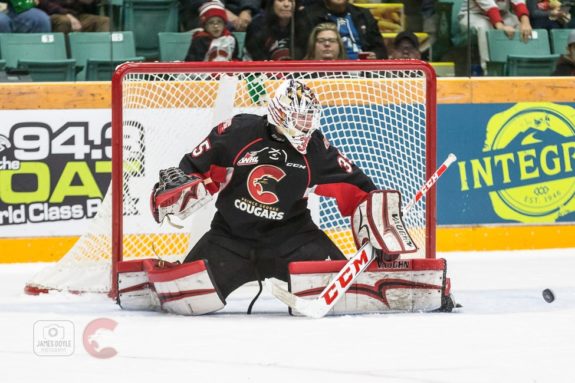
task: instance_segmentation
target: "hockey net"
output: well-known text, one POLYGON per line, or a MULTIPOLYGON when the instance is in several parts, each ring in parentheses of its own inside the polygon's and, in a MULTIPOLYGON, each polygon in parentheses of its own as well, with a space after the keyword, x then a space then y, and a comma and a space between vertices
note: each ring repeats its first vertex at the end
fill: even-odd
MULTIPOLYGON (((208 228, 215 209, 213 203, 180 224, 182 229, 166 224, 159 225, 153 220, 149 207, 149 195, 161 169, 177 165, 183 154, 191 151, 208 133, 212 127, 238 113, 265 114, 267 101, 282 81, 291 78, 302 80, 317 92, 322 108, 321 128, 327 139, 372 178, 378 187, 401 190, 405 205, 435 169, 435 74, 426 63, 411 60, 407 62, 398 61, 223 63, 126 63, 117 70, 112 83, 112 182, 96 216, 87 225, 86 232, 60 261, 43 270, 27 284, 27 292, 35 293, 53 289, 81 292, 105 292, 116 295, 116 261, 131 259, 157 257, 167 260, 182 260, 194 244, 208 228)), ((411 257, 435 258, 435 196, 433 190, 403 218, 420 250, 411 257)), ((333 200, 310 196, 309 204, 313 219, 347 255, 355 251, 349 220, 340 215, 333 200)))

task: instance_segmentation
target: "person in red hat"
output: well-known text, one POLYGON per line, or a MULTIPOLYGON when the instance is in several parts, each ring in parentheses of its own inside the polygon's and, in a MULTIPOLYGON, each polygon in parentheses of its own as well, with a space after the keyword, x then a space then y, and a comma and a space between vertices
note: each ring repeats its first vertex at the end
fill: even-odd
POLYGON ((200 22, 203 29, 193 34, 191 44, 185 59, 185 61, 225 61, 238 60, 238 44, 234 36, 226 27, 227 17, 225 9, 223 5, 220 1, 215 0, 206 2, 200 9, 200 22))

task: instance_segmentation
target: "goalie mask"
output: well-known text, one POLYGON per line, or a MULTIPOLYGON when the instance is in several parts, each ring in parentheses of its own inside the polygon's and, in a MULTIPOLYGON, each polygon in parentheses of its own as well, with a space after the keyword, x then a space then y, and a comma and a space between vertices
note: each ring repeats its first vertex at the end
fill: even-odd
POLYGON ((288 80, 280 85, 275 94, 268 104, 268 118, 271 123, 275 125, 280 133, 287 138, 287 139, 298 152, 305 154, 311 136, 315 130, 319 128, 319 123, 321 112, 319 102, 313 90, 308 87, 303 83, 295 80, 288 80))

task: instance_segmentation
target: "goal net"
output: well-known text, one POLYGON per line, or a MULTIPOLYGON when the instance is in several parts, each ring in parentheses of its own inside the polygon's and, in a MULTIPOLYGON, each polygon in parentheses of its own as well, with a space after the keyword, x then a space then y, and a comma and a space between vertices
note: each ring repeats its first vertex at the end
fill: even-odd
MULTIPOLYGON (((117 70, 112 83, 112 182, 98 213, 86 227, 86 232, 60 261, 43 270, 27 284, 27 292, 35 293, 51 289, 84 292, 105 292, 116 295, 116 262, 123 260, 157 257, 167 260, 182 260, 208 227, 215 209, 213 202, 186 220, 177 223, 181 228, 155 222, 149 209, 149 195, 161 169, 177 165, 182 157, 200 143, 214 126, 238 113, 266 114, 266 103, 283 80, 292 78, 302 80, 317 93, 322 107, 321 129, 330 143, 368 174, 379 188, 401 190, 405 205, 435 169, 435 74, 426 63, 415 61, 366 61, 312 62, 188 63, 126 63, 117 70)), ((410 257, 435 257, 435 196, 433 190, 403 218, 408 229, 420 250, 410 257)), ((348 217, 341 217, 333 199, 309 196, 309 206, 314 220, 347 255, 355 251, 348 217)))

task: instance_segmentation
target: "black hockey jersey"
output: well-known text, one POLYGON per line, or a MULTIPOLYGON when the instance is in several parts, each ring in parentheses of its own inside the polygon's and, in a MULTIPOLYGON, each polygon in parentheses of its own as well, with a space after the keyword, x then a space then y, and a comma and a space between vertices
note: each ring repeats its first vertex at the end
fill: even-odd
POLYGON ((304 155, 295 150, 285 137, 277 133, 275 127, 267 122, 266 116, 240 114, 214 128, 206 138, 181 160, 180 167, 186 173, 198 173, 204 178, 213 180, 206 185, 211 193, 219 192, 216 204, 217 212, 212 222, 212 231, 231 237, 248 241, 259 246, 275 246, 295 236, 305 236, 306 232, 317 231, 317 226, 313 223, 307 204, 307 195, 312 192, 319 195, 336 198, 339 210, 345 216, 349 216, 361 200, 371 191, 377 188, 363 172, 327 141, 319 130, 314 132, 304 155))

